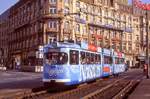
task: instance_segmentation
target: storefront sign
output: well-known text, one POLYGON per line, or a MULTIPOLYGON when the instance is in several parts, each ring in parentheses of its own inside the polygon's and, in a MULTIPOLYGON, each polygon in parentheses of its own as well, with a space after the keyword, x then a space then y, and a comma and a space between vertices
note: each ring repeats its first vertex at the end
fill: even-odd
POLYGON ((139 56, 138 59, 141 60, 145 60, 147 58, 143 56, 139 56))

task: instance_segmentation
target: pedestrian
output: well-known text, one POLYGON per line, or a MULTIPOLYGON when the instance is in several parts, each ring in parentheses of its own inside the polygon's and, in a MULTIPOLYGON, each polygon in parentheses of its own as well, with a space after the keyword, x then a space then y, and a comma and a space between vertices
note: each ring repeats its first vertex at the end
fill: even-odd
POLYGON ((147 64, 144 64, 143 71, 144 75, 146 75, 148 69, 147 64))

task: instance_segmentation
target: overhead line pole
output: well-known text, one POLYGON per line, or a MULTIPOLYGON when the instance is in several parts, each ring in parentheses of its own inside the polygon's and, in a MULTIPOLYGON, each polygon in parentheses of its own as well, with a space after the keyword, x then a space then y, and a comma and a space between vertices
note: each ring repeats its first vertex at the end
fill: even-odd
POLYGON ((149 67, 150 69, 149 65, 150 67, 149 62, 149 23, 148 18, 149 20, 148 15, 148 10, 146 10, 146 48, 147 46, 146 55, 146 62, 147 66, 146 77, 149 78, 149 67))

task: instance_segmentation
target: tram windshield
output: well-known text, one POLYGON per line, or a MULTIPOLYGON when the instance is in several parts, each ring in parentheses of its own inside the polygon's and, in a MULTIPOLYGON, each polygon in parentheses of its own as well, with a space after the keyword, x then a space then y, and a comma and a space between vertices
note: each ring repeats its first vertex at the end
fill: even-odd
POLYGON ((115 64, 124 64, 124 59, 122 58, 115 58, 115 64))
POLYGON ((46 55, 46 63, 50 65, 62 65, 67 63, 68 59, 68 55, 66 53, 60 52, 48 52, 50 53, 46 53, 45 57, 46 55))
POLYGON ((112 57, 110 56, 104 56, 104 64, 112 64, 112 57))

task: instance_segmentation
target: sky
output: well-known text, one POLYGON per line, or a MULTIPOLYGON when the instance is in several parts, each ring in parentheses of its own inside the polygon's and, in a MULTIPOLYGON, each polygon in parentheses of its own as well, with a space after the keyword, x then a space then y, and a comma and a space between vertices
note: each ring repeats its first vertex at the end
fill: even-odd
MULTIPOLYGON (((1 4, 0 2, 0 14, 1 14, 10 7, 15 4, 18 0, 0 0, 1 4)), ((140 0, 145 3, 150 3, 150 0, 140 0)), ((131 3, 131 0, 128 1, 131 3)))
MULTIPOLYGON (((150 3, 150 0, 140 0, 144 3, 150 3)), ((132 0, 129 0, 130 4, 132 0)))
POLYGON ((6 10, 16 3, 18 0, 0 0, 0 14, 1 14, 6 10))

